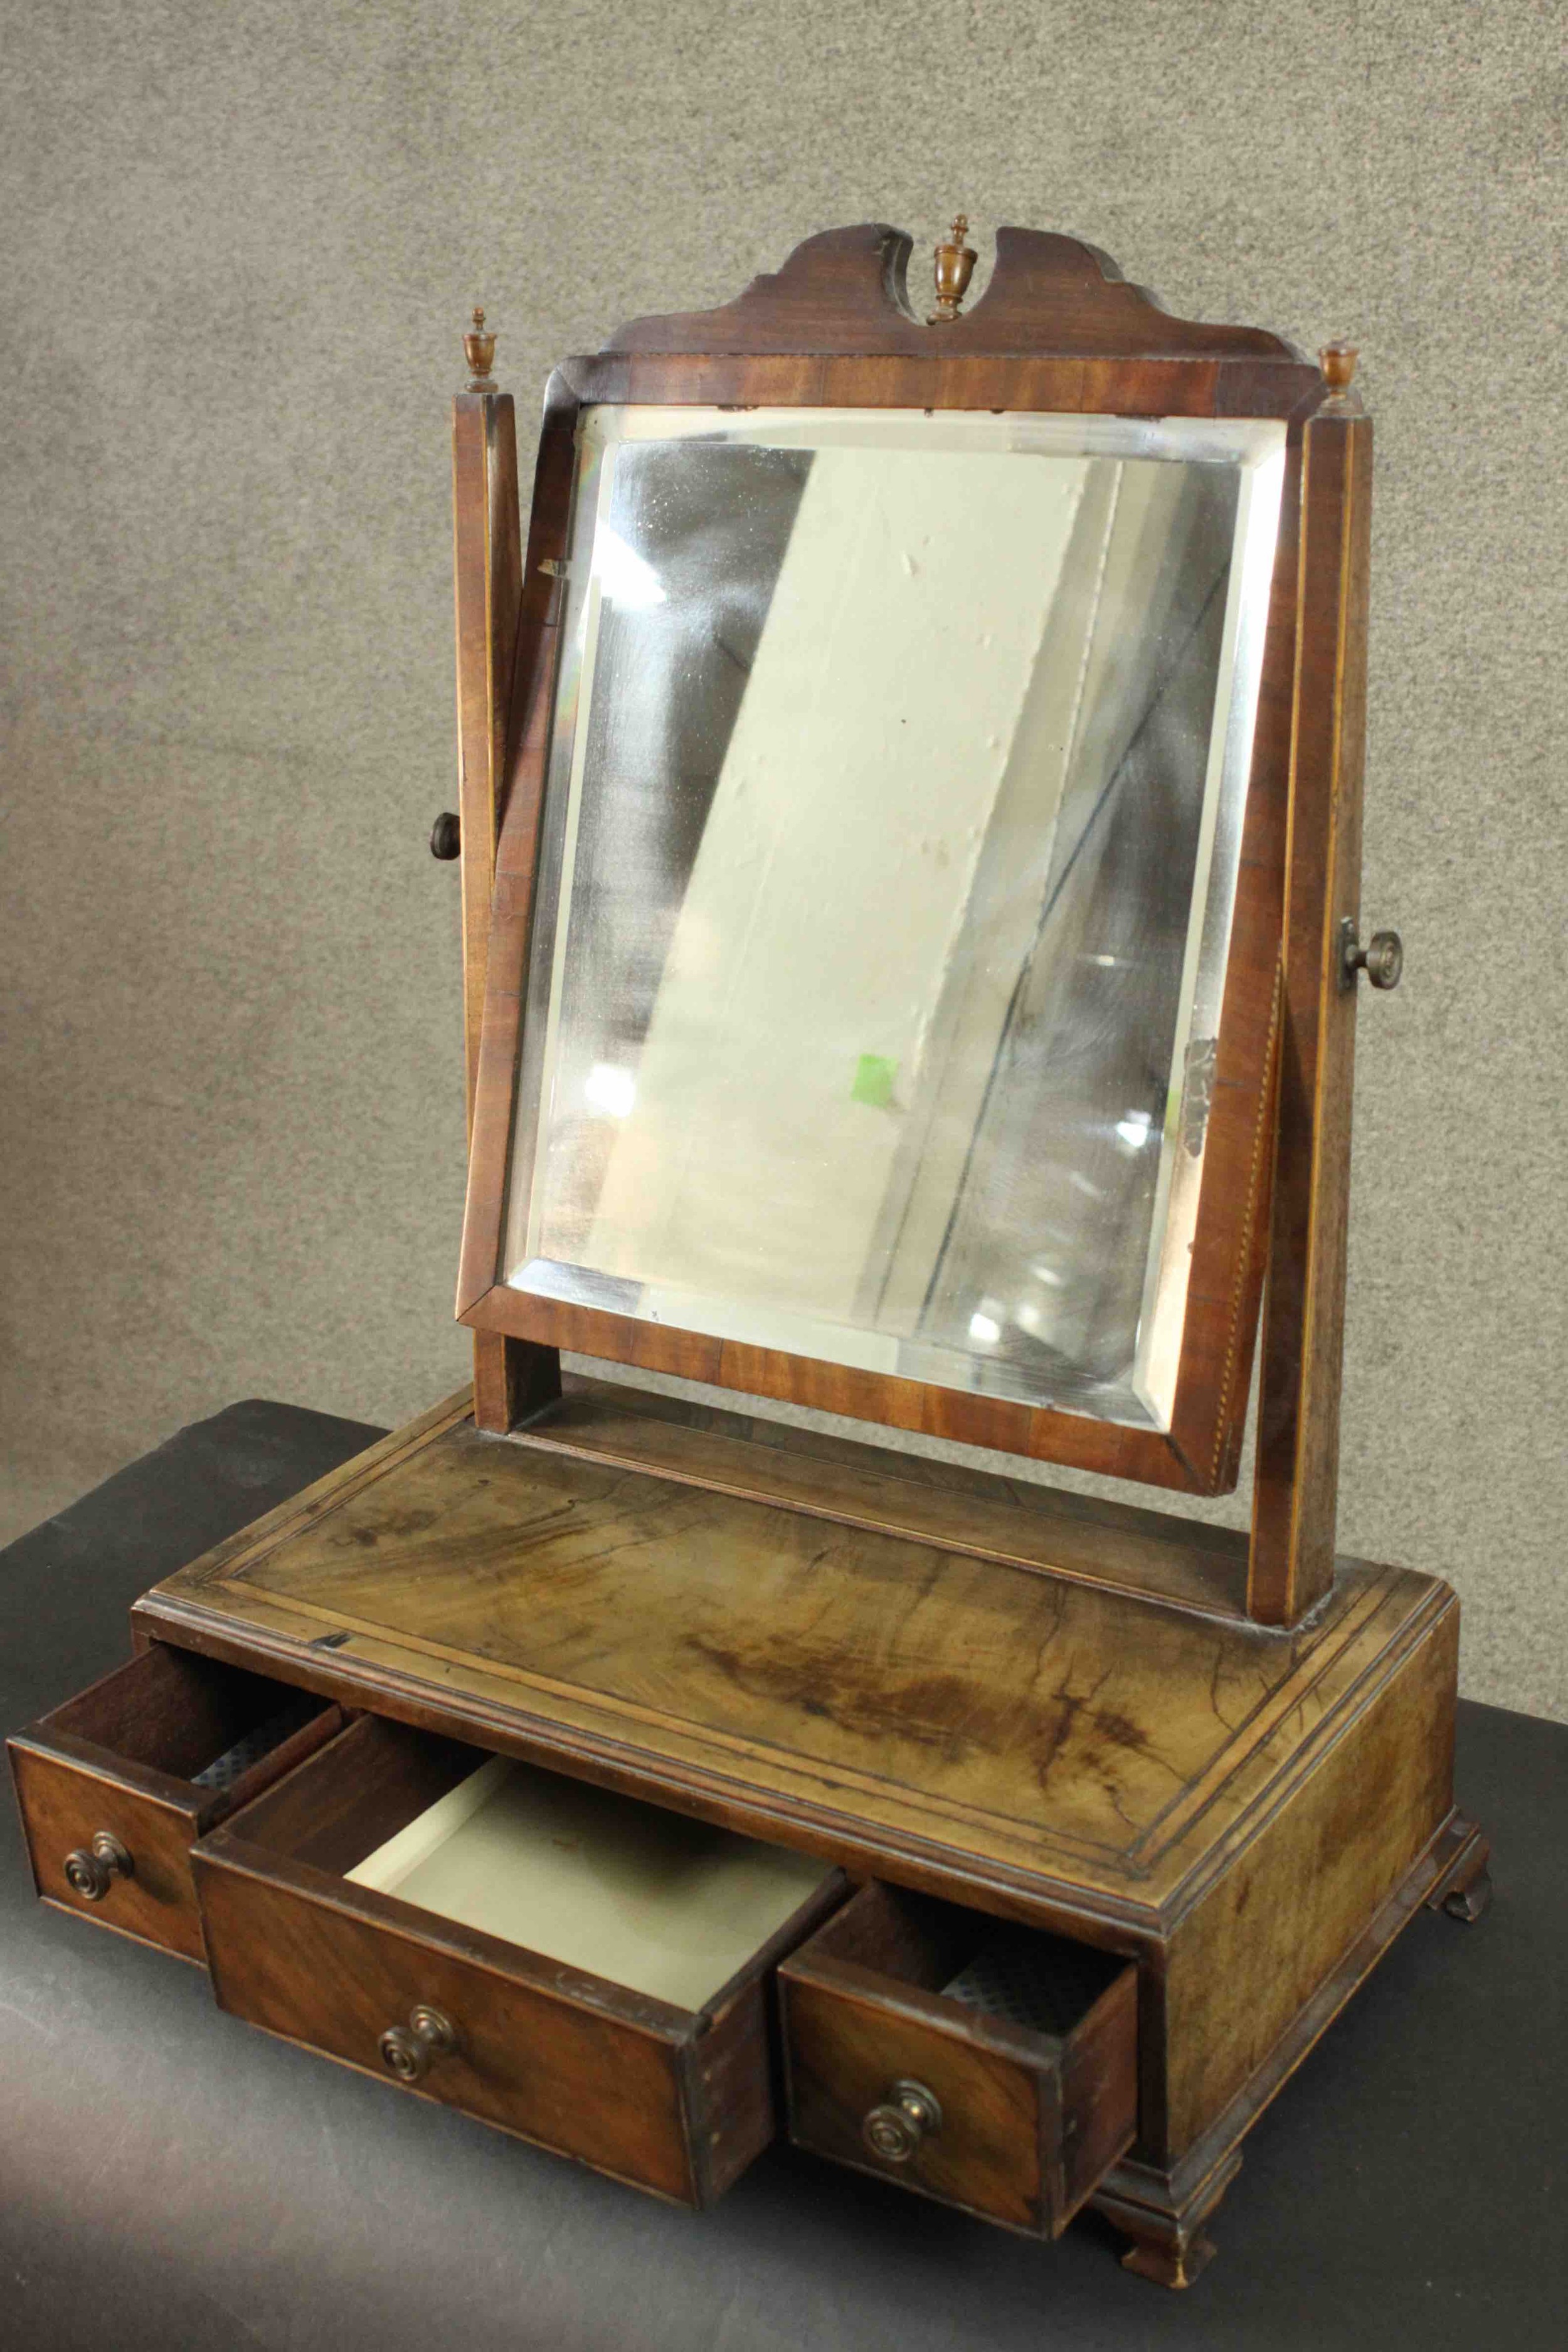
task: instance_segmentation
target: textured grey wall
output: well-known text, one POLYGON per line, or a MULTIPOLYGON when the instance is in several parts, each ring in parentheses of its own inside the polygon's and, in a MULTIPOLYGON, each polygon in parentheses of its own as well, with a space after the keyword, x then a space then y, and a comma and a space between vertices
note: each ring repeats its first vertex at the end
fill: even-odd
POLYGON ((17 1525, 190 1418, 248 1391, 391 1420, 458 1382, 466 1349, 448 1319, 462 1189, 455 886, 423 846, 453 772, 446 415, 467 308, 486 299, 526 425, 549 364, 632 313, 720 301, 813 229, 870 216, 900 221, 927 247, 951 212, 1072 230, 1105 247, 1180 311, 1359 339, 1379 443, 1365 906, 1406 932, 1406 985, 1363 1006, 1342 1524, 1345 1547, 1449 1573, 1467 1601, 1466 1685, 1477 1696, 1568 1716, 1563 1394, 1564 1067, 1563 659, 1562 16, 1525 0, 1307 0, 1299 7, 972 0, 963 5, 625 0, 618 10, 426 0, 6 0, 0 40, 5 641, 4 1448, 17 1525))

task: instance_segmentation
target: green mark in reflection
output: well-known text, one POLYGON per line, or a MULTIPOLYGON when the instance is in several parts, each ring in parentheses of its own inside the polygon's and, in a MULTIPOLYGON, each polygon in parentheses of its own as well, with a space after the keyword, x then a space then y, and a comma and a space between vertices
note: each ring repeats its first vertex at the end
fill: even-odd
POLYGON ((863 1055, 858 1057, 850 1090, 851 1099, 872 1108, 891 1108, 898 1066, 895 1060, 873 1055, 863 1055))

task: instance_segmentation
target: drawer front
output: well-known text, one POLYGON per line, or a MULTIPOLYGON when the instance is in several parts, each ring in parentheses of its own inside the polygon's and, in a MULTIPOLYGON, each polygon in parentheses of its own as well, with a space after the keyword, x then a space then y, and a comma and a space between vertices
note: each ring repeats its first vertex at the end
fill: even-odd
POLYGON ((1135 2136, 1137 1969, 1131 1964, 874 1884, 864 1888, 778 1969, 789 2133, 796 2145, 1024 2232, 1055 2237, 1135 2136), (1016 1997, 990 2009, 976 2005, 973 1965, 964 1971, 973 1990, 963 1999, 949 1985, 973 1954, 991 1969, 991 1984, 1027 1982, 1036 2021, 1026 2025, 1016 1997))
POLYGON ((199 1851, 196 1869, 215 1993, 234 2015, 417 2092, 680 2201, 696 2201, 684 2128, 684 2051, 680 2040, 656 2028, 646 2032, 416 1937, 199 1851), (435 2053, 420 2078, 395 2077, 381 2052, 381 2036, 408 2024, 419 2005, 437 2011, 454 2030, 454 2049, 435 2053))
POLYGON ((10 1743, 11 1760, 35 1882, 40 1897, 103 1925, 200 1963, 205 1955, 189 1859, 196 1830, 196 1805, 171 1797, 160 1799, 118 1781, 109 1757, 95 1764, 18 1739, 10 1743), (93 1851, 94 1840, 115 1840, 130 1866, 109 1865, 93 1851), (67 1863, 79 1857, 68 1875, 67 1863))
POLYGON ((155 1644, 6 1742, 35 1883, 40 1897, 97 1923, 200 1963, 205 1956, 189 1854, 197 1837, 331 1738, 343 1725, 339 1709, 257 1675, 155 1644), (220 1785, 203 1785, 195 1779, 226 1753, 235 1761, 220 1785), (286 1721, 272 1742, 261 1729, 281 1711, 286 1721))
POLYGON ((662 1811, 368 1714, 197 1845, 194 1869, 217 2000, 238 2017, 689 2207, 710 2204, 773 2137, 778 2126, 770 1991, 774 1966, 844 1898, 843 1876, 816 1864, 780 1871, 747 1841, 693 1824, 671 1845, 662 1811), (528 1946, 530 1927, 566 1958, 528 1946))
POLYGON ((662 2024, 654 2002, 645 2029, 603 2013, 563 1988, 554 1993, 446 1948, 445 1940, 413 1934, 361 1912, 383 1900, 357 1893, 353 1908, 261 1875, 216 1851, 217 1840, 197 1852, 196 1873, 214 1988, 220 2005, 240 2018, 605 2170, 681 2202, 699 2202, 687 2133, 688 2037, 662 2024), (391 2072, 381 2043, 389 2030, 409 2031, 416 2009, 429 2008, 451 2026, 455 2047, 429 2053, 426 2070, 412 2080, 391 2072))
POLYGON ((1020 2063, 978 2047, 964 2035, 898 2015, 871 1991, 860 1992, 782 1979, 790 2135, 796 2144, 1026 2231, 1042 2231, 1041 2122, 1040 2077, 1020 2063), (921 2129, 918 2113, 910 2119, 920 2138, 911 2154, 893 2158, 875 2156, 865 2137, 866 2118, 897 2102, 900 2084, 930 2091, 936 2104, 935 2128, 921 2129))

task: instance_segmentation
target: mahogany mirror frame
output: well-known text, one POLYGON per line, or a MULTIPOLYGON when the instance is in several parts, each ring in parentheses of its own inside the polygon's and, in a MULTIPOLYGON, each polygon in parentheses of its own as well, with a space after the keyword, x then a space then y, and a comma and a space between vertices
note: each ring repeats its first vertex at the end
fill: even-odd
POLYGON ((457 1311, 476 1334, 476 1416, 481 1427, 507 1430, 559 1394, 559 1349, 1016 1455, 1208 1496, 1236 1484, 1262 1299, 1268 1289, 1250 1613, 1268 1622, 1292 1622, 1331 1579, 1351 1044, 1355 995, 1341 982, 1341 924, 1356 917, 1370 430, 1342 364, 1331 375, 1268 331, 1175 320, 1094 248, 1063 236, 1002 227, 991 283, 967 315, 921 325, 905 293, 910 238, 870 223, 812 237, 723 309, 633 320, 598 352, 564 362, 548 385, 525 551, 520 537, 513 404, 483 379, 454 404, 459 731, 470 1163, 457 1311), (497 1279, 560 627, 578 413, 590 403, 913 408, 1279 420, 1287 426, 1285 478, 1181 1361, 1168 1433, 845 1367, 523 1293, 497 1279))

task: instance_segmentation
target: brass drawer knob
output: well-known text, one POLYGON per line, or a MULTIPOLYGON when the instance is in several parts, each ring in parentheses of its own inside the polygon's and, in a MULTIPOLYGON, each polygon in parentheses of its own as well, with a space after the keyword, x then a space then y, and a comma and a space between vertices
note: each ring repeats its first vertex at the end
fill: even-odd
POLYGON ((934 2094, 919 2081, 904 2078, 892 2083, 886 2101, 872 2107, 862 2121, 862 2137, 872 2154, 887 2163, 900 2164, 910 2161, 926 2137, 935 2136, 942 2127, 942 2109, 934 2094))
POLYGON ((93 1834, 87 1847, 73 1850, 65 1857, 64 1874, 73 1892, 86 1901, 100 1901, 108 1895, 116 1876, 129 1879, 135 1874, 132 1854, 111 1832, 100 1830, 93 1834))
POLYGON ((395 2078, 409 2084, 426 2077, 436 2059, 455 2053, 458 2045, 456 2029, 443 2012, 420 2003, 412 2010, 408 2026, 392 2026, 381 2034, 378 2047, 383 2063, 395 2078))
POLYGON ((1341 923, 1341 986, 1352 989, 1359 973, 1363 971, 1373 988, 1384 992, 1397 987, 1403 971, 1403 946, 1400 935, 1393 930, 1376 931, 1363 947, 1359 941, 1355 924, 1348 917, 1341 923))

